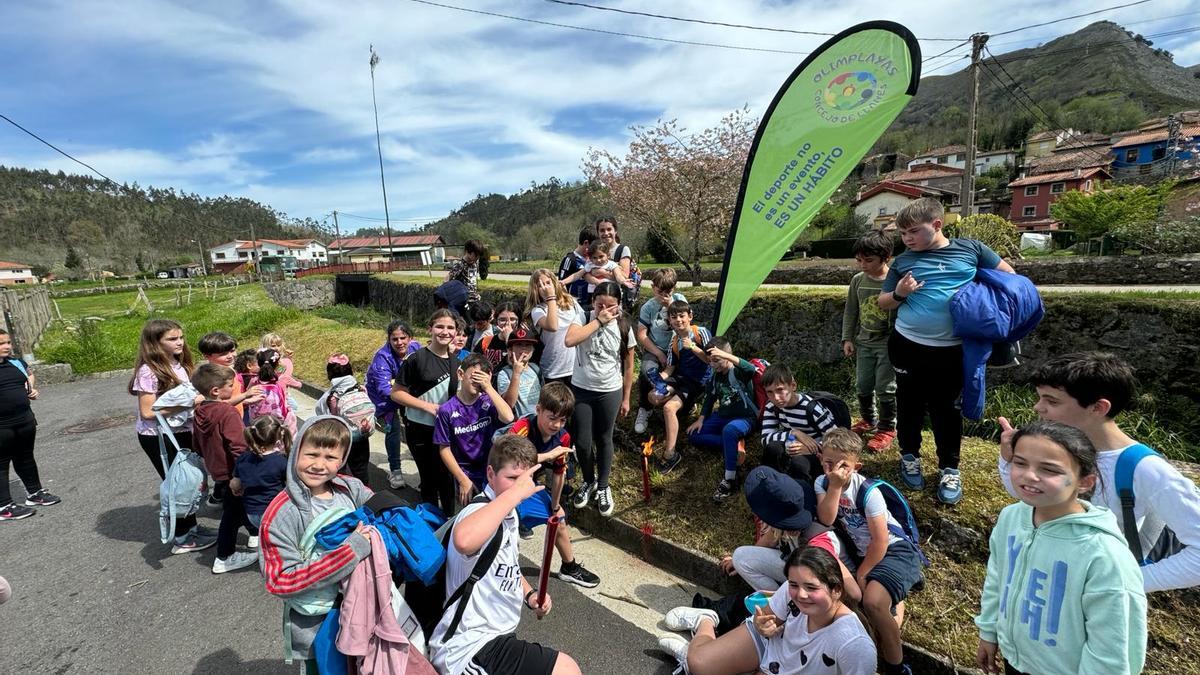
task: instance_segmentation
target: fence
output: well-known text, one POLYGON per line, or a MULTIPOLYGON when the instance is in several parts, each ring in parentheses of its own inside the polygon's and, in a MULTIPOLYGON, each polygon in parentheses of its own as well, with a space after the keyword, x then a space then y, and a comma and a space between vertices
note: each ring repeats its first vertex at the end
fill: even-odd
POLYGON ((294 274, 298 278, 320 274, 367 274, 371 273, 421 269, 420 262, 413 260, 395 260, 386 262, 349 263, 332 265, 328 265, 299 270, 294 274))
POLYGON ((48 290, 45 287, 18 291, 8 289, 0 291, 0 309, 3 313, 4 326, 13 339, 13 354, 24 356, 32 354, 34 346, 52 320, 52 309, 48 290))

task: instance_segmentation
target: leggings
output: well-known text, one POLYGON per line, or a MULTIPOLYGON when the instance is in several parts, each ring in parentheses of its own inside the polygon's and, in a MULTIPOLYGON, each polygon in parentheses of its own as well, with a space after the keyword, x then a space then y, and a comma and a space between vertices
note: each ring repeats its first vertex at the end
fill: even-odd
POLYGON ((369 437, 363 436, 352 442, 349 450, 346 467, 354 477, 360 480, 366 487, 370 488, 369 474, 370 458, 370 450, 369 437))
POLYGON ((940 347, 923 345, 907 339, 898 332, 893 332, 889 338, 888 355, 896 373, 897 425, 898 439, 901 453, 919 457, 926 412, 930 418, 940 469, 959 467, 963 422, 959 401, 963 384, 963 358, 961 345, 940 347))
MULTIPOLYGON (((216 549, 217 558, 226 559, 236 551, 237 534, 241 527, 245 527, 251 536, 257 535, 257 529, 250 521, 245 512, 242 498, 225 489, 222 501, 222 514, 218 530, 216 549)), ((222 481, 227 487, 228 483, 222 481)))
POLYGON ((571 431, 576 446, 577 456, 586 483, 596 483, 599 489, 608 488, 613 458, 613 429, 622 399, 622 391, 595 392, 571 386, 576 399, 571 431), (599 475, 595 475, 598 461, 599 475))
POLYGON ((407 420, 406 425, 406 436, 410 451, 417 465, 420 478, 420 492, 422 501, 440 507, 446 515, 453 514, 458 506, 453 478, 441 458, 439 449, 433 442, 434 427, 407 420))
MULTIPOLYGON (((142 449, 150 459, 160 477, 160 481, 165 478, 165 472, 161 460, 157 435, 149 434, 138 434, 138 441, 142 449)), ((196 526, 196 515, 191 515, 176 520, 175 527, 175 538, 181 538, 196 526)), ((175 436, 181 447, 191 447, 192 439, 192 432, 176 432, 175 436)), ((174 446, 168 441, 166 445, 168 458, 168 462, 173 462, 177 453, 174 446)))
POLYGON ((36 463, 33 455, 37 425, 36 421, 31 414, 26 421, 12 427, 0 427, 0 506, 9 504, 12 500, 9 484, 9 469, 10 463, 22 482, 28 495, 42 490, 36 463))

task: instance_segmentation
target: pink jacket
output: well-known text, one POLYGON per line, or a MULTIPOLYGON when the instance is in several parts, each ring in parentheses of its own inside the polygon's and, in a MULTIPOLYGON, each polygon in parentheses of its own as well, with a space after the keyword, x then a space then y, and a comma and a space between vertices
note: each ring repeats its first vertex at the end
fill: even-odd
POLYGON ((353 658, 358 672, 364 674, 436 675, 436 671, 422 653, 410 646, 406 634, 396 620, 392 604, 393 582, 385 546, 379 534, 373 529, 370 534, 371 554, 361 560, 343 586, 343 601, 336 645, 339 652, 353 658))

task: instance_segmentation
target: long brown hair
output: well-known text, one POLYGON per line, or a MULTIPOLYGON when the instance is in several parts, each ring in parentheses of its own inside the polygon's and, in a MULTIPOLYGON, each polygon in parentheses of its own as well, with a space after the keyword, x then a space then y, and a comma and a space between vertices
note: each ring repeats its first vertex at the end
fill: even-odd
MULTIPOLYGON (((162 348, 161 340, 165 334, 173 330, 184 330, 180 323, 169 319, 152 319, 145 324, 141 333, 137 360, 127 390, 132 395, 139 395, 134 387, 141 367, 146 365, 157 378, 157 389, 155 393, 160 394, 182 383, 173 370, 172 366, 176 359, 162 348)), ((193 368, 193 360, 190 348, 185 341, 183 349, 177 360, 190 378, 193 368)))

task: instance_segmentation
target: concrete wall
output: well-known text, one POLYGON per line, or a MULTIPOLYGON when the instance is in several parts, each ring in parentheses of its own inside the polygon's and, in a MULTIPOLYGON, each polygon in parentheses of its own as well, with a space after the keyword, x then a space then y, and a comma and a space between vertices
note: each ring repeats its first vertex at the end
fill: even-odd
POLYGON ((277 282, 264 282, 263 287, 267 294, 275 303, 285 307, 307 310, 334 305, 335 287, 335 279, 312 279, 310 280, 288 280, 277 282))

